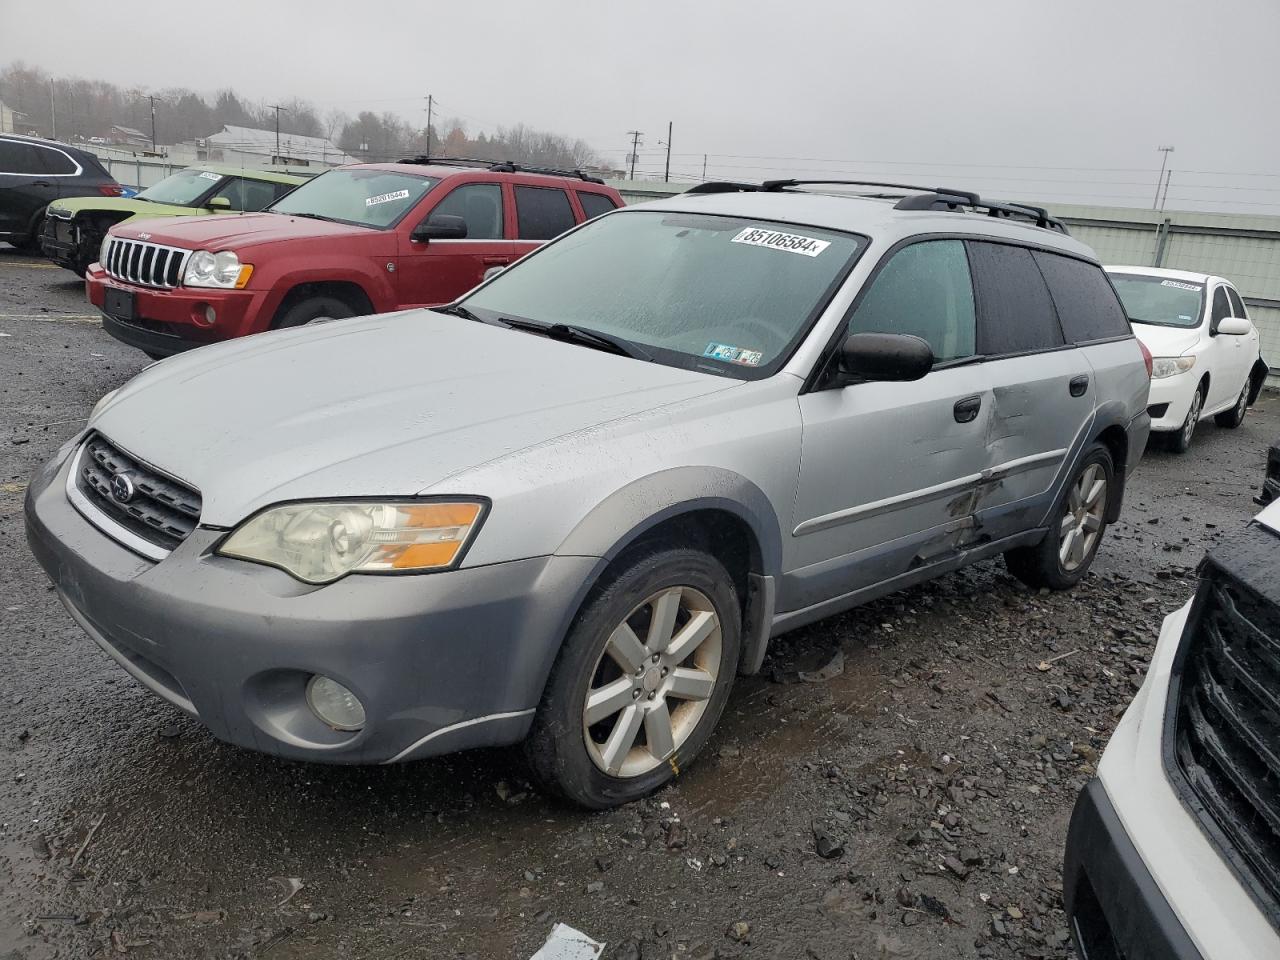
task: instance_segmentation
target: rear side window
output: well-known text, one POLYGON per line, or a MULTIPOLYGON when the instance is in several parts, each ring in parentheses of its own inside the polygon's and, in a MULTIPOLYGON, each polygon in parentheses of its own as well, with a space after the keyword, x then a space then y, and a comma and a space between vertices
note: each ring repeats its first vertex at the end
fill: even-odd
POLYGON ((1247 319, 1248 315, 1242 300, 1237 291, 1233 288, 1227 288, 1227 291, 1231 306, 1233 316, 1247 319))
POLYGON ((466 239, 502 239, 504 235, 502 192, 501 185, 494 183, 478 183, 459 186, 442 199, 431 211, 431 216, 440 215, 459 216, 465 221, 467 229, 466 239))
POLYGON ((45 172, 34 147, 30 144, 19 141, 0 139, 0 174, 36 174, 45 172))
POLYGON ((563 189, 523 186, 515 186, 515 196, 518 218, 518 237, 525 240, 549 240, 573 227, 576 223, 567 193, 563 189))
POLYGON ((963 242, 958 240, 937 240, 916 243, 899 250, 877 273, 850 319, 849 333, 872 332, 916 335, 928 341, 938 362, 973 356, 975 344, 975 314, 973 288, 963 242))
POLYGON ((1013 245, 971 241, 969 248, 978 308, 978 352, 987 357, 1052 349, 1063 346, 1064 339, 1048 288, 1029 249, 1013 245))
POLYGON ((38 158, 45 172, 57 175, 65 175, 76 174, 77 166, 67 155, 60 151, 41 147, 37 147, 38 158))
POLYGON ((578 191, 577 196, 585 215, 588 220, 609 212, 616 208, 611 198, 602 194, 578 191))
POLYGON ((1130 335, 1131 330, 1124 308, 1101 267, 1073 258, 1036 250, 1034 258, 1050 290, 1066 340, 1071 343, 1082 343, 1130 335))
POLYGON ((1212 328, 1216 330, 1217 324, 1223 319, 1231 315, 1230 306, 1225 287, 1220 285, 1215 290, 1213 298, 1212 307, 1211 322, 1212 328))

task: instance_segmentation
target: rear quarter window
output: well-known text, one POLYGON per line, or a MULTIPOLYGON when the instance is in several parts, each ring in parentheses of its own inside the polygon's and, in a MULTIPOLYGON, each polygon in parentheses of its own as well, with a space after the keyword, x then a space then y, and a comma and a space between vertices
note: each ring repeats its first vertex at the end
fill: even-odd
POLYGON ((37 148, 40 162, 45 172, 56 175, 70 175, 77 173, 77 164, 67 155, 61 151, 42 147, 37 148))
POLYGON ((1101 267, 1075 258, 1039 251, 1035 251, 1034 256, 1052 295, 1067 342, 1081 343, 1126 336, 1132 332, 1124 309, 1101 267))
POLYGON ((1049 291, 1029 249, 1013 245, 984 242, 969 242, 969 254, 977 297, 978 321, 978 352, 983 355, 994 356, 1054 349, 1064 345, 1064 339, 1049 291))
POLYGON ((577 196, 584 212, 585 218, 589 220, 614 210, 616 206, 610 197, 598 193, 578 191, 577 196))
POLYGON ((518 237, 525 240, 549 240, 575 226, 576 222, 566 191, 558 188, 516 186, 514 190, 518 218, 518 237))

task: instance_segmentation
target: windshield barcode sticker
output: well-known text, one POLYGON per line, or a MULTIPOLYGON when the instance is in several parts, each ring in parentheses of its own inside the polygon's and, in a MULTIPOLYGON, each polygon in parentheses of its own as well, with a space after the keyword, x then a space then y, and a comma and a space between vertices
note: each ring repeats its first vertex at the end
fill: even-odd
POLYGON ((1173 280, 1165 280, 1161 282, 1162 286, 1177 288, 1199 293, 1203 288, 1202 286, 1173 280))
POLYGON ((367 207, 406 198, 409 196, 409 191, 405 189, 368 198, 364 201, 367 207))
POLYGON ((733 238, 731 242, 740 243, 800 254, 810 257, 817 257, 829 246, 830 242, 803 236, 758 228, 746 228, 733 238))
POLYGON ((221 179, 221 175, 210 171, 202 171, 199 175, 200 178, 209 179, 215 181, 221 179))

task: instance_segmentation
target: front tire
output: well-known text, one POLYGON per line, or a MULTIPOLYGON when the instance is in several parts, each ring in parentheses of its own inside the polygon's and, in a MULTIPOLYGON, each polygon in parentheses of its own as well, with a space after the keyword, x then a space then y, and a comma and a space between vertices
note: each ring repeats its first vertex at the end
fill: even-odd
POLYGON ((345 301, 333 296, 316 296, 302 299, 282 310, 272 325, 272 329, 283 329, 302 326, 319 319, 340 319, 355 316, 356 311, 345 301))
POLYGON ((696 549, 654 549, 623 559, 617 573, 589 599, 571 627, 551 674, 525 747, 535 779, 546 789, 590 809, 603 809, 641 799, 681 773, 707 742, 727 702, 739 659, 741 639, 741 605, 731 577, 718 560, 696 549))
POLYGON ((1053 513, 1049 531, 1038 545, 1013 549, 1004 554, 1006 566, 1010 573, 1030 587, 1063 590, 1073 587, 1084 577, 1092 563, 1107 527, 1107 509, 1115 490, 1114 465, 1108 448, 1096 442, 1086 452, 1053 513))
POLYGON ((1203 381, 1198 387, 1193 397, 1186 417, 1183 423, 1176 432, 1169 435, 1169 448, 1174 452, 1180 454, 1186 453, 1192 442, 1197 424, 1198 425, 1205 397, 1206 387, 1203 381))
POLYGON ((1215 415, 1215 423, 1220 427, 1231 429, 1239 427, 1242 423, 1247 412, 1252 384, 1252 377, 1246 379, 1236 403, 1232 409, 1215 415))

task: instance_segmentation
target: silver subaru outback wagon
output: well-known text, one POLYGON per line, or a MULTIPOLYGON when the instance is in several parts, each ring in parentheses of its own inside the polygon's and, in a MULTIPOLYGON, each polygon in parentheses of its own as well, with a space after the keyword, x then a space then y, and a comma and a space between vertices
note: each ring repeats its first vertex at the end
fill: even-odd
POLYGON ((640 798, 678 774, 708 741, 738 674, 759 670, 771 637, 996 553, 1028 585, 1068 589, 1087 572, 1147 439, 1148 369, 1116 296, 1092 252, 1040 209, 984 202, 974 194, 911 188, 872 197, 790 182, 714 185, 600 217, 548 244, 450 306, 314 325, 204 348, 154 365, 99 403, 87 424, 31 482, 25 508, 29 541, 73 618, 124 670, 227 741, 284 757, 343 763, 391 763, 472 747, 522 742, 542 784, 589 808, 640 798))

